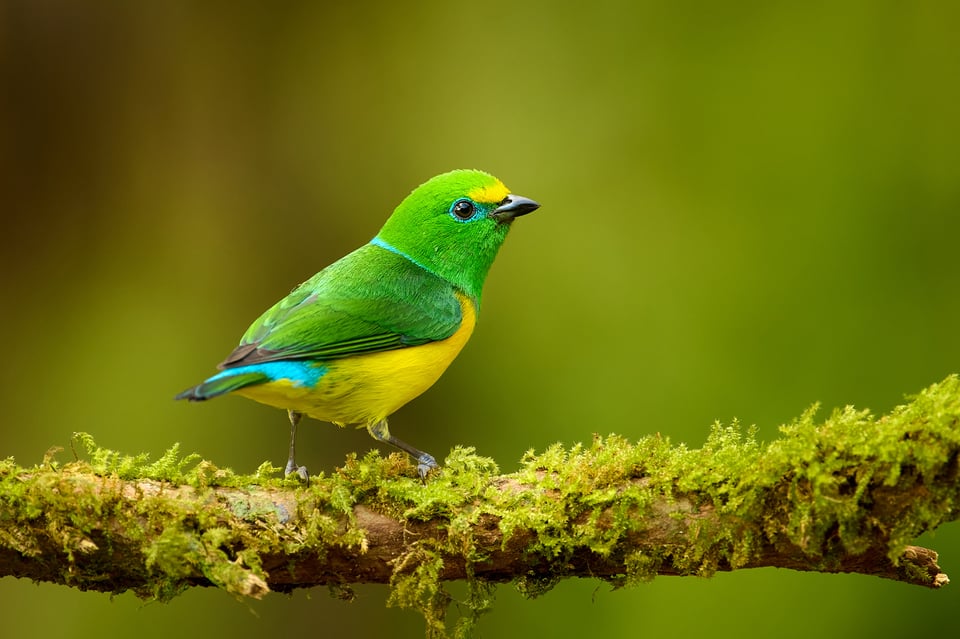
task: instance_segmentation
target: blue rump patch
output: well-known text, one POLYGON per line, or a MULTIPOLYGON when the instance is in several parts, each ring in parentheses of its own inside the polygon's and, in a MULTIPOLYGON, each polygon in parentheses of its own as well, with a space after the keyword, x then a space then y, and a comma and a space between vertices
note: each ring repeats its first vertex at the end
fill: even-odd
POLYGON ((230 368, 206 380, 208 382, 232 376, 248 373, 258 373, 267 375, 271 381, 277 381, 283 379, 289 380, 294 386, 313 388, 329 369, 325 366, 308 361, 273 361, 230 368))

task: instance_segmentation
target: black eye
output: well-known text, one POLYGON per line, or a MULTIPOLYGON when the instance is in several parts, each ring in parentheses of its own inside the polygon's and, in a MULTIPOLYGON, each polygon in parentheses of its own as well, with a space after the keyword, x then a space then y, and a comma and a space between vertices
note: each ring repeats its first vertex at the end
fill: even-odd
POLYGON ((453 206, 451 210, 452 214, 459 220, 468 220, 474 215, 475 209, 473 202, 466 200, 458 200, 453 206))

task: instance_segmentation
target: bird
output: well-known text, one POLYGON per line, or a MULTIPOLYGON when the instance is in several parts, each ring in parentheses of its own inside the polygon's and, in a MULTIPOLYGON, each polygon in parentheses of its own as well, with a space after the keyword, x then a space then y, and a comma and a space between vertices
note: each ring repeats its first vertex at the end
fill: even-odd
POLYGON ((481 305, 482 290, 487 274, 515 219, 539 209, 539 202, 511 193, 499 179, 484 171, 459 169, 435 176, 413 190, 394 210, 377 234, 367 243, 316 273, 263 313, 243 334, 238 345, 218 367, 220 372, 174 396, 178 400, 202 401, 231 393, 288 411, 290 426, 289 454, 284 472, 308 483, 308 470, 294 460, 297 428, 303 416, 342 426, 364 427, 375 440, 394 446, 413 457, 422 480, 438 465, 435 457, 390 434, 387 418, 433 385, 461 351, 473 333, 481 305))

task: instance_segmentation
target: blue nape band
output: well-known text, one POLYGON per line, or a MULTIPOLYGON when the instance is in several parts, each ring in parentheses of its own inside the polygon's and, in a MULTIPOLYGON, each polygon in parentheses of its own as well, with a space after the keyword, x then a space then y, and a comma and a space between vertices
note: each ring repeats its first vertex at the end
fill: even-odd
POLYGON ((387 242, 378 236, 375 236, 370 242, 370 244, 383 248, 410 261, 412 263, 424 269, 430 271, 425 266, 407 254, 387 242))

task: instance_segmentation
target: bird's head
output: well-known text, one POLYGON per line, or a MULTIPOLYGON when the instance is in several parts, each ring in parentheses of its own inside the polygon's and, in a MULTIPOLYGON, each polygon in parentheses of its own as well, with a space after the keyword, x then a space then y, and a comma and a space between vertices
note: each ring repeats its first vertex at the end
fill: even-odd
POLYGON ((415 189, 395 210, 376 237, 389 244, 435 274, 455 284, 469 294, 479 299, 485 277, 514 219, 538 209, 540 204, 527 198, 510 193, 500 180, 484 172, 475 170, 455 170, 435 177, 415 189))

